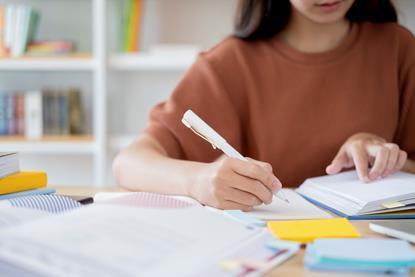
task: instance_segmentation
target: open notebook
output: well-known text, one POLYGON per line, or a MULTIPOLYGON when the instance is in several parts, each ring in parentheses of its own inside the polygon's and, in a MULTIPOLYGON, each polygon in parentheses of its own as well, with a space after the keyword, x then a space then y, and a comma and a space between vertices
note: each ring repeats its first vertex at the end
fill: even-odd
POLYGON ((310 219, 314 219, 331 218, 332 216, 318 207, 312 204, 294 191, 290 189, 283 189, 284 196, 289 200, 289 204, 274 196, 272 203, 268 205, 264 204, 254 208, 251 212, 246 212, 247 215, 252 216, 264 220, 287 220, 310 219))
MULTIPOLYGON (((116 199, 117 204, 95 204, 56 215, 46 216, 43 211, 37 211, 37 219, 24 223, 20 222, 24 217, 32 218, 34 214, 23 209, 19 210, 19 216, 12 221, 21 223, 0 230, 0 272, 5 275, 22 276, 247 276, 252 273, 261 274, 295 254, 299 248, 298 244, 280 241, 261 228, 247 228, 238 222, 234 222, 221 215, 210 212, 198 206, 173 201, 174 208, 161 207, 157 208, 140 207, 133 203, 149 197, 156 197, 159 204, 171 201, 165 196, 145 194, 138 199, 124 198, 116 199)), ((0 209, 0 216, 7 209, 17 209, 7 206, 4 210, 0 209)), ((7 213, 11 217, 16 213, 7 213)))
MULTIPOLYGON (((285 197, 289 200, 289 204, 274 196, 272 203, 268 205, 264 204, 256 207, 252 211, 244 213, 242 212, 235 213, 235 211, 225 211, 225 214, 239 221, 247 223, 247 217, 241 218, 241 213, 258 220, 286 220, 309 219, 314 219, 331 218, 331 215, 318 207, 312 204, 294 191, 290 189, 283 189, 285 197)), ((174 208, 191 205, 198 206, 203 206, 198 202, 192 198, 181 196, 170 196, 168 201, 165 200, 166 196, 158 194, 142 192, 138 193, 134 192, 100 192, 95 195, 94 200, 95 203, 112 203, 125 205, 155 207, 165 207, 174 208)), ((222 210, 209 207, 208 209, 221 214, 222 210)), ((263 222, 261 226, 265 226, 263 222)))
POLYGON ((54 194, 48 195, 36 195, 19 197, 0 201, 0 208, 5 207, 25 208, 39 210, 52 213, 59 213, 71 210, 77 208, 81 207, 80 203, 68 197, 54 194))
POLYGON ((415 175, 401 172, 397 173, 386 178, 368 183, 364 183, 359 180, 356 171, 349 171, 337 175, 312 178, 305 181, 296 191, 312 202, 318 205, 326 208, 339 215, 355 219, 372 219, 376 218, 380 219, 391 218, 415 218, 415 175))

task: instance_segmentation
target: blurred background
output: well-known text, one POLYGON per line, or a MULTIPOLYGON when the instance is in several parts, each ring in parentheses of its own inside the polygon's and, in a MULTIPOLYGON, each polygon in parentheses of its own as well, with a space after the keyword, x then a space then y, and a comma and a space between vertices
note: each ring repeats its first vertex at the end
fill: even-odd
MULTIPOLYGON (((233 18, 238 0, 9 0, 0 2, 0 151, 19 151, 21 168, 47 171, 50 185, 88 185, 105 186, 115 184, 111 172, 111 163, 117 152, 134 140, 146 125, 147 115, 152 106, 167 98, 181 77, 194 60, 198 52, 208 49, 232 32, 233 18)), ((415 0, 395 0, 401 22, 415 33, 415 0)))

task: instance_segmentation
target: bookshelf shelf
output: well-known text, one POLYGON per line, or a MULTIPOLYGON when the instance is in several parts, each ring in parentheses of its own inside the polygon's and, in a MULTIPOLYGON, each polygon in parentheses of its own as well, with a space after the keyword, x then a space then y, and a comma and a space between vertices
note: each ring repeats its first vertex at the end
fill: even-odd
POLYGON ((87 71, 95 69, 95 61, 92 56, 86 54, 84 55, 74 55, 63 57, 30 57, 8 58, 0 58, 0 70, 7 71, 30 71, 34 70, 38 71, 53 71, 57 70, 64 71, 87 71))
POLYGON ((159 55, 148 53, 140 53, 136 54, 116 54, 112 56, 109 60, 109 67, 114 70, 133 71, 182 71, 188 69, 191 64, 195 61, 196 57, 196 53, 182 54, 173 54, 175 53, 167 54, 163 54, 159 55))
POLYGON ((95 151, 95 142, 93 136, 87 135, 72 135, 70 136, 46 136, 39 139, 29 139, 19 136, 8 136, 0 137, 0 151, 13 151, 34 154, 32 153, 51 154, 93 154, 95 151))

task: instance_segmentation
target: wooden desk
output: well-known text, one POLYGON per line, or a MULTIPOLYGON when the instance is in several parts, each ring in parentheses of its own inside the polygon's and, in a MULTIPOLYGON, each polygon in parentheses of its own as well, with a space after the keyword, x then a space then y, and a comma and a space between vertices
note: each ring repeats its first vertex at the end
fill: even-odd
MULTIPOLYGON (((310 272, 304 268, 303 261, 305 251, 303 247, 298 254, 273 270, 267 276, 280 276, 295 277, 299 276, 314 277, 327 277, 331 276, 342 277, 354 277, 363 276, 368 277, 379 276, 377 275, 369 275, 347 274, 335 274, 332 272, 322 273, 324 272, 310 272)), ((69 195, 84 195, 91 196, 95 195, 95 193, 103 191, 125 191, 120 188, 114 187, 101 188, 89 187, 57 187, 57 193, 69 195)), ((385 237, 373 232, 369 229, 368 225, 368 221, 362 221, 352 221, 352 223, 359 231, 363 237, 385 237)), ((415 276, 415 270, 412 270, 410 276, 415 276)))

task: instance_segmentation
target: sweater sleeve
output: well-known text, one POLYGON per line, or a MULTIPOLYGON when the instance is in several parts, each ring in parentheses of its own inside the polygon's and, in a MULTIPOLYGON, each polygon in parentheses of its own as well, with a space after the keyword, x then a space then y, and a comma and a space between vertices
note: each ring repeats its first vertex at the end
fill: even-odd
POLYGON ((401 96, 400 101, 400 114, 399 123, 397 131, 396 141, 400 148, 408 153, 408 158, 415 160, 415 37, 405 29, 401 31, 405 33, 402 38, 401 46, 402 50, 401 51, 401 67, 399 79, 401 96))
POLYGON ((214 69, 214 67, 205 54, 201 54, 194 64, 181 80, 167 101, 161 103, 157 105, 150 111, 149 122, 145 132, 155 138, 163 147, 167 152, 169 157, 204 162, 209 162, 214 160, 223 153, 218 150, 214 150, 210 144, 194 134, 191 130, 184 126, 181 121, 183 115, 189 108, 197 114, 239 151, 241 150, 241 129, 240 118, 236 108, 235 97, 230 97, 229 91, 220 76, 214 69))

